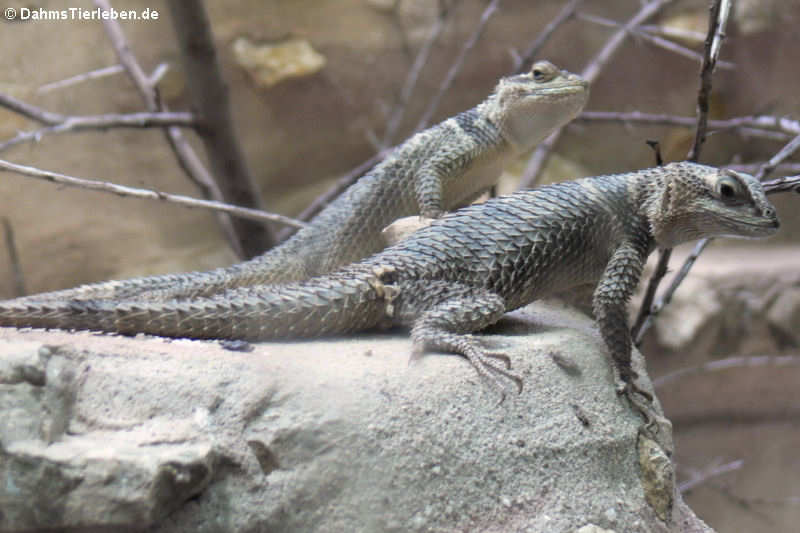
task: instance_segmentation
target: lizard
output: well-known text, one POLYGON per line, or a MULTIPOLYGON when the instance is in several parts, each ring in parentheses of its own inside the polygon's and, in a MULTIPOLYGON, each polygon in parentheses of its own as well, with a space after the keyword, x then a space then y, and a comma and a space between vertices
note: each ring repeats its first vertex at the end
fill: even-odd
POLYGON ((214 296, 161 302, 144 301, 68 300, 28 303, 0 302, 0 326, 97 330, 131 335, 137 333, 203 339, 236 339, 256 341, 341 334, 392 324, 409 326, 415 358, 427 349, 454 352, 465 357, 481 377, 503 390, 503 376, 522 388, 522 379, 511 371, 507 355, 486 350, 473 334, 498 321, 504 313, 554 293, 594 282, 593 313, 624 393, 641 412, 635 393, 651 401, 653 396, 636 385, 637 374, 631 367, 631 344, 626 305, 640 279, 646 258, 656 247, 667 248, 698 238, 725 236, 756 238, 774 234, 779 226, 776 210, 766 197, 761 183, 749 174, 686 162, 632 172, 580 179, 517 192, 460 209, 441 218, 402 241, 370 257, 332 273, 296 283, 232 289, 214 296))
POLYGON ((106 282, 26 297, 28 301, 58 300, 68 298, 96 299, 100 298, 121 299, 140 297, 157 300, 211 295, 229 288, 297 281, 327 273, 379 251, 386 246, 380 232, 396 219, 417 214, 429 218, 439 218, 443 213, 471 202, 496 182, 505 165, 534 146, 574 118, 583 108, 588 98, 588 83, 579 76, 560 69, 548 61, 538 61, 524 74, 501 78, 488 98, 476 106, 411 137, 318 214, 310 223, 282 244, 251 260, 209 271, 162 275, 106 282))

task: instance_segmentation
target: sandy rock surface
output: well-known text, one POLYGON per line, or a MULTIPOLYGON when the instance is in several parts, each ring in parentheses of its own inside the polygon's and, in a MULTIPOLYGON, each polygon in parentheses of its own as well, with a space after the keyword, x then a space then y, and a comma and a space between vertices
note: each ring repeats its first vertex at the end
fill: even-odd
POLYGON ((151 527, 153 531, 570 531, 707 531, 675 493, 669 424, 662 420, 657 441, 638 439, 639 418, 615 393, 602 342, 589 319, 564 307, 536 305, 508 317, 485 338, 486 345, 507 351, 526 384, 521 395, 510 390, 503 404, 458 356, 429 355, 409 366, 410 342, 405 331, 326 341, 257 344, 251 352, 231 352, 212 342, 6 329, 0 330, 0 504, 0 530, 33 531, 47 526, 72 531, 151 527))

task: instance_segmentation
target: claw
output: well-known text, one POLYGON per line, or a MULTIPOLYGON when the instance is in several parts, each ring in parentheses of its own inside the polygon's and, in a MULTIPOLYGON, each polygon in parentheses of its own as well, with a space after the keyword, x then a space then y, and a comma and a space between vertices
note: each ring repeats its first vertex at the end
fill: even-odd
POLYGON ((508 371, 511 367, 511 359, 505 353, 499 352, 484 351, 483 354, 484 356, 492 358, 497 359, 503 362, 508 371))
POLYGON ((632 382, 627 382, 622 387, 617 390, 617 393, 626 397, 635 411, 642 416, 645 422, 645 429, 650 430, 656 423, 652 410, 651 405, 653 401, 653 395, 642 389, 632 382), (636 395, 638 395, 645 399, 647 403, 644 405, 636 395))
POLYGON ((492 387, 500 391, 501 395, 500 404, 505 400, 505 390, 497 375, 502 376, 512 381, 517 387, 517 392, 521 393, 523 389, 523 381, 521 377, 509 371, 510 367, 510 359, 507 355, 491 352, 485 352, 476 350, 463 354, 468 360, 479 375, 490 383, 492 387), (499 367, 491 362, 490 359, 496 359, 501 361, 505 364, 506 368, 499 367))
POLYGON ((617 395, 624 395, 630 398, 634 394, 638 394, 645 398, 647 401, 652 403, 653 399, 653 395, 647 391, 641 388, 633 382, 627 382, 621 387, 617 389, 617 395))

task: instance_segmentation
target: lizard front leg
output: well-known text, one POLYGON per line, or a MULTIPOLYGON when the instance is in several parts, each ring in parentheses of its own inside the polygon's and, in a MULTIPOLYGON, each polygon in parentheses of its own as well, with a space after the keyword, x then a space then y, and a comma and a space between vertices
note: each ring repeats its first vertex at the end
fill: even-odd
POLYGON ((464 292, 458 291, 450 298, 445 299, 426 310, 413 323, 411 335, 414 345, 414 357, 418 356, 425 349, 438 349, 457 353, 465 357, 480 376, 501 391, 501 403, 505 396, 504 388, 497 376, 503 376, 514 382, 521 392, 523 379, 509 371, 510 361, 506 354, 495 353, 487 350, 469 333, 480 330, 496 322, 506 312, 505 303, 500 296, 485 290, 464 292), (500 360, 505 368, 499 366, 494 360, 500 360))
POLYGON ((639 375, 631 367, 631 355, 632 343, 629 331, 626 306, 640 278, 646 257, 646 247, 625 241, 613 254, 595 290, 593 298, 593 310, 602 336, 608 348, 617 372, 624 385, 620 392, 625 394, 634 406, 645 418, 649 425, 652 416, 633 395, 639 394, 650 403, 654 397, 648 392, 640 388, 635 382, 639 375))
POLYGON ((432 165, 423 165, 419 170, 414 177, 414 188, 420 216, 424 218, 433 219, 439 218, 444 214, 443 185, 443 177, 439 171, 432 165))

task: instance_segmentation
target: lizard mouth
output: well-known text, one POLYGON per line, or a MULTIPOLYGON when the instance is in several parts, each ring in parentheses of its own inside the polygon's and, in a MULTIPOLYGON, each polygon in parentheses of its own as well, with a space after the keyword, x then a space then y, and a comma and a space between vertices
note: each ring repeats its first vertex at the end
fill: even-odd
POLYGON ((538 95, 555 94, 560 95, 566 92, 573 93, 582 92, 586 91, 588 84, 585 82, 565 82, 565 83, 553 86, 538 88, 534 89, 529 92, 530 95, 538 95))
POLYGON ((767 219, 760 221, 755 221, 751 222, 740 220, 742 219, 737 220, 727 217, 723 217, 721 218, 732 227, 744 227, 751 228, 754 232, 763 233, 768 233, 770 234, 776 232, 780 226, 778 219, 767 219))

